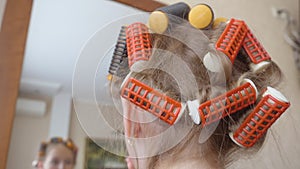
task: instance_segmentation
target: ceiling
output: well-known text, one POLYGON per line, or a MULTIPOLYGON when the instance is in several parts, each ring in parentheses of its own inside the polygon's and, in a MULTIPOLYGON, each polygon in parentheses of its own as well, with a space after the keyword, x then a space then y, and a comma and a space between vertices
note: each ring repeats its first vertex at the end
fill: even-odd
MULTIPOLYGON (((140 11, 136 9, 111 1, 88 0, 76 0, 78 1, 69 0, 59 1, 47 0, 41 1, 34 1, 33 5, 31 18, 26 48, 20 88, 20 92, 23 93, 52 96, 58 93, 72 93, 72 79, 76 66, 77 60, 89 39, 105 25, 121 17, 133 14, 140 13, 140 11)), ((103 42, 115 43, 116 32, 107 30, 106 34, 108 38, 103 41, 98 43, 100 48, 103 42)), ((88 99, 91 97, 82 95, 83 99, 88 99)), ((85 74, 83 68, 81 73, 85 74)), ((85 65, 87 69, 90 65, 85 65)), ((85 93, 83 88, 81 93, 85 93)))

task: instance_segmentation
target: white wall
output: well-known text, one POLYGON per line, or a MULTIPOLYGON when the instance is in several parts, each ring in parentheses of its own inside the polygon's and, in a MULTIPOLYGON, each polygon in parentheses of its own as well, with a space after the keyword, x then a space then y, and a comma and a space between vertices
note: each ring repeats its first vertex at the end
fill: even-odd
MULTIPOLYGON (((72 77, 76 62, 76 60, 80 53, 83 46, 90 37, 103 26, 108 23, 125 15, 140 12, 137 10, 108 0, 40 0, 33 1, 33 5, 23 67, 22 74, 22 79, 31 79, 42 82, 49 82, 61 85, 60 92, 65 93, 72 94, 72 77)), ((45 116, 41 117, 24 116, 16 115, 14 122, 7 166, 7 169, 14 169, 21 168, 28 169, 32 168, 31 163, 35 158, 40 142, 49 138, 49 128, 51 116, 50 109, 45 116)), ((85 136, 76 118, 76 114, 72 111, 71 114, 70 135, 79 146, 79 150, 78 163, 76 169, 83 168, 85 136)), ((0 6, 4 1, 0 0, 0 6)), ((0 7, 0 15, 2 11, 0 7)), ((109 32, 106 36, 110 36, 109 32)), ((116 36, 112 32, 112 36, 116 36)))
POLYGON ((10 145, 9 149, 7 165, 7 169, 16 169, 20 168, 27 169, 31 169, 32 167, 31 165, 33 160, 36 158, 37 153, 39 149, 40 142, 48 138, 48 134, 49 126, 50 121, 51 101, 47 99, 34 97, 27 97, 33 99, 40 99, 44 100, 48 104, 46 112, 44 116, 39 116, 21 115, 17 112, 14 120, 12 132, 10 145))
POLYGON ((120 128, 124 127, 122 125, 123 120, 116 110, 110 107, 106 107, 106 111, 101 111, 104 109, 99 107, 97 104, 89 102, 82 101, 78 101, 74 103, 74 111, 72 114, 70 133, 70 137, 74 139, 78 146, 80 151, 78 159, 78 164, 76 165, 76 169, 83 168, 84 164, 84 160, 85 146, 87 137, 94 139, 101 139, 105 138, 107 139, 112 138, 116 138, 114 134, 116 133, 115 129, 120 127, 120 128), (115 125, 113 129, 111 125, 115 125), (105 116, 105 119, 102 117, 105 116), (109 126, 107 122, 109 122, 109 126))
POLYGON ((75 167, 75 169, 84 169, 85 151, 86 138, 88 137, 86 133, 82 128, 79 122, 76 114, 73 109, 71 116, 71 117, 70 136, 76 144, 78 146, 78 150, 77 163, 75 167))
MULTIPOLYGON (((7 165, 7 169, 32 169, 32 161, 35 159, 38 152, 41 141, 47 141, 48 137, 49 128, 50 124, 51 114, 50 115, 51 110, 48 108, 45 116, 40 116, 16 115, 14 121, 8 158, 7 165)), ((84 165, 85 141, 88 136, 81 127, 76 114, 72 108, 70 124, 70 139, 71 137, 79 148, 77 162, 75 169, 83 169, 84 165)), ((82 106, 88 110, 90 106, 87 105, 82 106)))

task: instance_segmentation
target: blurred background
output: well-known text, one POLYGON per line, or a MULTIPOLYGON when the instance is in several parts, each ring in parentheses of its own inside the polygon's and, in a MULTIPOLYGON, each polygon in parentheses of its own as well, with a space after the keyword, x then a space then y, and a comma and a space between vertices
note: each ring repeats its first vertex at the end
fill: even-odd
MULTIPOLYGON (((161 0, 157 1, 145 0, 128 1, 92 0, 40 0, 32 2, 28 32, 24 49, 24 58, 20 76, 19 88, 11 131, 7 160, 6 169, 22 168, 27 169, 32 168, 31 162, 35 159, 40 141, 53 136, 71 137, 79 147, 76 169, 85 168, 87 138, 87 134, 80 124, 73 106, 75 104, 88 113, 98 111, 90 104, 94 104, 89 95, 81 95, 82 97, 76 99, 76 104, 72 100, 72 83, 73 73, 76 67, 76 62, 84 46, 90 38, 105 25, 124 16, 140 13, 151 9, 149 3, 155 3, 155 5, 170 4, 181 1, 177 0, 161 0)), ((300 74, 295 61, 295 53, 293 48, 285 39, 287 22, 286 17, 276 13, 276 9, 283 9, 289 12, 290 16, 294 18, 296 24, 295 28, 299 33, 299 0, 254 0, 250 1, 242 0, 211 1, 206 0, 185 0, 191 7, 200 3, 205 3, 211 6, 214 11, 216 17, 236 18, 246 21, 272 58, 280 67, 285 75, 285 79, 280 89, 289 98, 291 105, 288 111, 276 124, 272 129, 263 148, 253 159, 242 159, 234 163, 230 168, 252 168, 293 169, 300 168, 300 147, 298 143, 300 139, 300 129, 298 124, 300 123, 299 105, 300 95, 300 74)), ((0 23, 6 23, 5 6, 15 0, 0 0, 0 23)), ((105 139, 110 133, 98 126, 99 133, 89 136, 98 139, 105 139)), ((108 32, 107 36, 116 37, 115 32, 108 32)), ((112 38, 106 41, 113 42, 117 39, 112 38)), ((1 29, 3 39, 5 30, 1 29)), ((82 88, 83 93, 87 89, 82 88)))

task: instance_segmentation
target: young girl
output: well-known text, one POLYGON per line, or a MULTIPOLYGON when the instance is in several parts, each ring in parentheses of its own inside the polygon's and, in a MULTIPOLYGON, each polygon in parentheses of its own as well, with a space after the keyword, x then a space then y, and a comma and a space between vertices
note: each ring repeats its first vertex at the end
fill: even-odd
MULTIPOLYGON (((282 75, 278 66, 274 63, 243 21, 233 19, 209 25, 202 30, 194 28, 188 21, 168 18, 168 28, 164 29, 163 33, 148 33, 143 24, 137 23, 130 25, 126 28, 126 38, 128 59, 122 54, 120 65, 112 75, 111 83, 114 100, 121 96, 121 101, 124 119, 124 130, 129 157, 127 160, 128 168, 143 169, 165 169, 169 168, 176 169, 215 169, 227 167, 233 159, 242 154, 243 156, 258 151, 265 139, 266 131, 287 108, 290 104, 287 100, 276 88, 281 81, 282 75), (254 59, 254 55, 260 55, 259 61, 254 59)), ((122 45, 120 37, 117 47, 122 45)), ((170 14, 163 17, 172 17, 170 14)))
POLYGON ((38 155, 38 160, 33 162, 33 166, 36 168, 41 169, 73 169, 76 162, 77 151, 77 147, 76 146, 71 139, 63 140, 62 138, 58 137, 53 137, 55 138, 51 138, 49 142, 42 142, 40 146, 40 149, 38 155))

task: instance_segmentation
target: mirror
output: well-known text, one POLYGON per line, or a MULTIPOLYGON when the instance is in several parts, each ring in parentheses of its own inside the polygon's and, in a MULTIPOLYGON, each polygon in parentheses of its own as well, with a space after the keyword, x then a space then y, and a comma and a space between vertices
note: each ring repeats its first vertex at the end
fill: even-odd
MULTIPOLYGON (((69 0, 61 1, 44 0, 42 1, 33 1, 33 4, 22 73, 18 103, 12 134, 7 165, 7 169, 20 168, 32 168, 31 163, 36 157, 40 142, 45 141, 52 136, 71 137, 79 148, 79 153, 77 159, 76 169, 83 168, 85 155, 84 154, 87 135, 84 128, 81 128, 75 112, 73 108, 72 95, 72 82, 73 74, 76 68, 76 62, 82 51, 82 49, 92 36, 104 26, 115 20, 128 15, 139 13, 142 11, 113 1, 73 1, 69 0)), ((82 102, 87 111, 94 111, 89 109, 89 105, 93 100, 88 96, 84 96, 75 101, 82 102)), ((116 39, 112 38, 116 36, 114 32, 108 32, 106 42, 111 43, 115 43, 116 39)), ((105 137, 100 132, 98 137, 105 137)), ((87 89, 83 89, 84 94, 87 89)), ((102 44, 98 44, 100 48, 102 44)), ((90 67, 86 64, 86 68, 90 67)))

